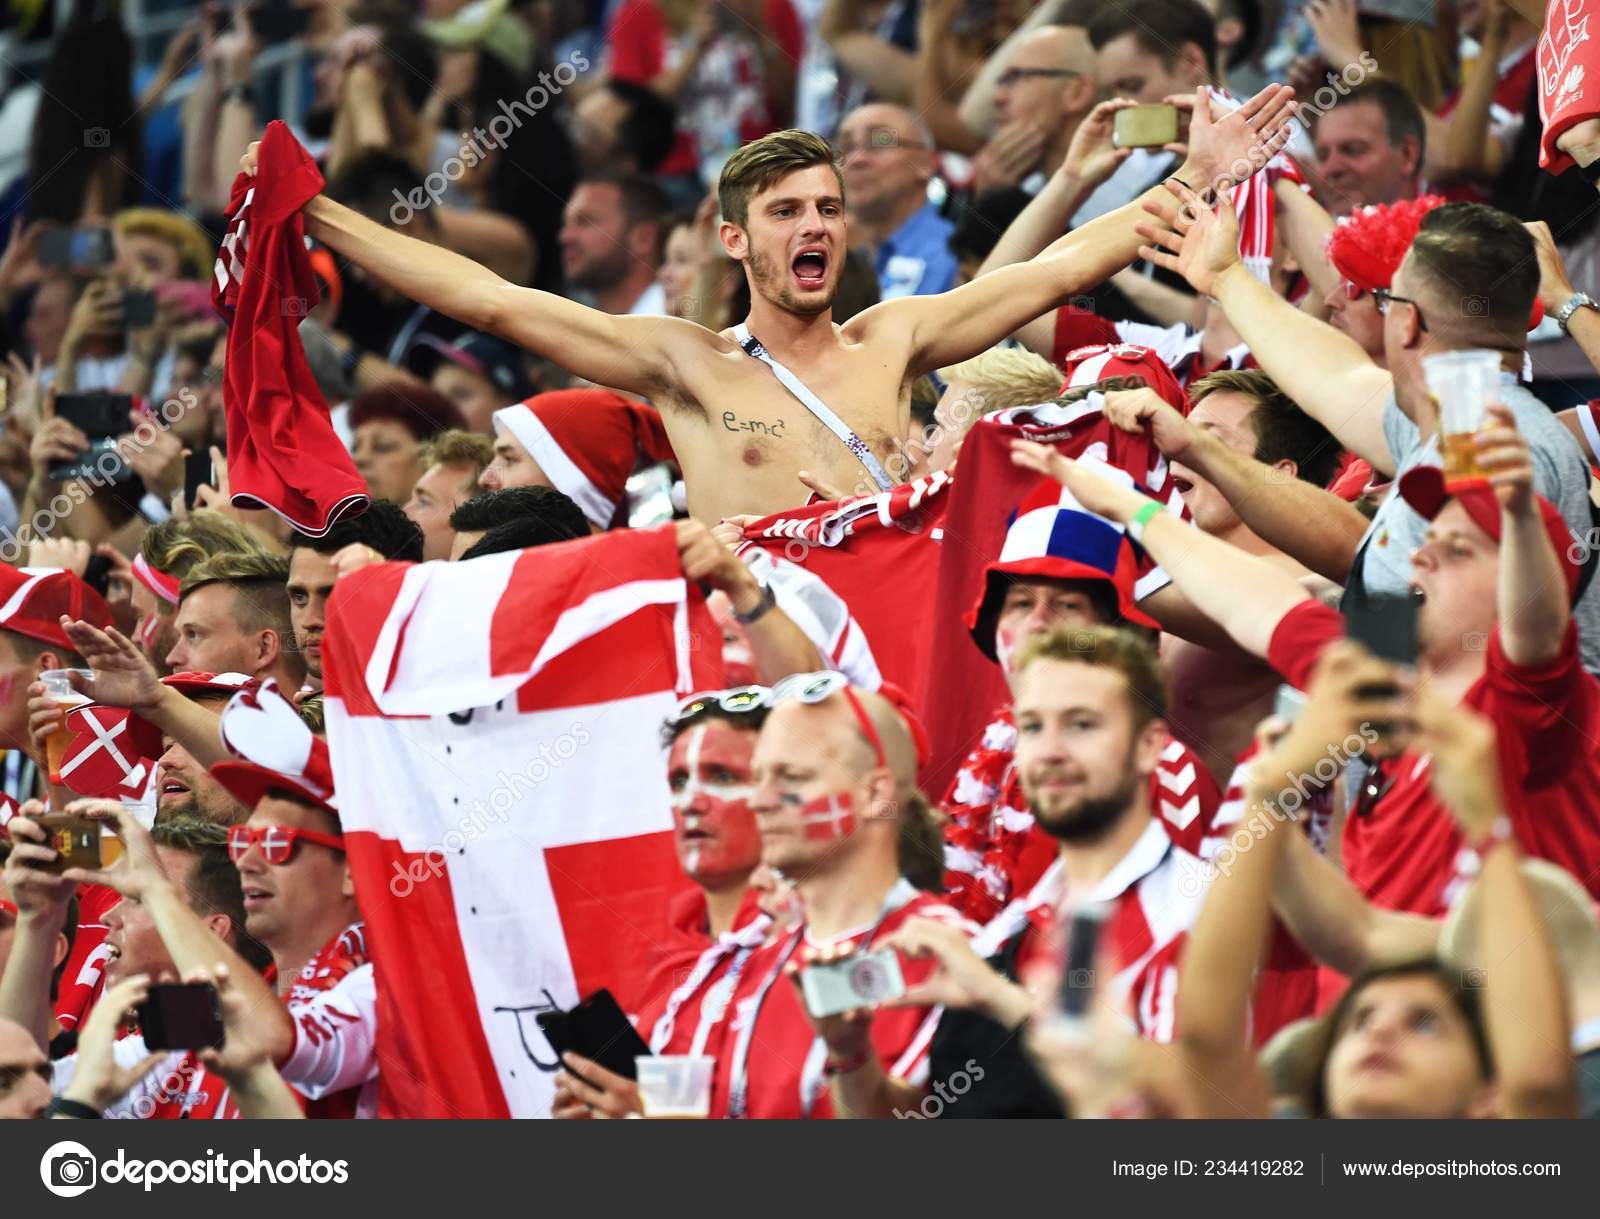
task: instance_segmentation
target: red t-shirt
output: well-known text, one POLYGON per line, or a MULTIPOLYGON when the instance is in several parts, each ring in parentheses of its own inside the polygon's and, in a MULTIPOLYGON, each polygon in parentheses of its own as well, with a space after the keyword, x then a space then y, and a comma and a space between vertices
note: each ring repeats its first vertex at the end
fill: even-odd
POLYGON ((733 927, 714 941, 709 937, 705 895, 698 888, 675 896, 668 909, 669 932, 651 961, 634 1024, 656 1054, 702 1054, 725 1015, 732 992, 757 949, 763 945, 772 920, 760 911, 753 889, 748 892, 735 917, 733 927))
MULTIPOLYGON (((703 150, 697 134, 734 123, 740 142, 746 142, 780 129, 779 117, 772 112, 764 65, 754 39, 771 40, 796 67, 804 50, 804 34, 790 0, 764 0, 764 29, 748 32, 749 37, 721 35, 714 39, 678 96, 678 132, 674 146, 657 171, 667 176, 695 172, 703 150)), ((685 50, 674 45, 656 0, 625 0, 616 10, 608 35, 609 71, 613 78, 648 86, 680 59, 685 50)))
MULTIPOLYGON (((1102 943, 1117 971, 1101 992, 1124 1010, 1140 1036, 1157 1042, 1171 1042, 1176 1031, 1178 970, 1186 940, 1205 895, 1208 871, 1199 858, 1173 843, 1161 821, 1154 818, 1141 836, 1084 901, 1110 905, 1112 911, 1102 933, 1102 943)), ((1030 892, 1000 913, 976 938, 973 946, 981 955, 992 956, 1020 931, 1016 962, 1019 978, 1024 979, 1042 963, 1059 964, 1060 947, 1055 929, 1064 905, 1077 895, 1068 893, 1063 867, 1058 857, 1030 892)))
MULTIPOLYGON (((1570 623, 1559 654, 1542 667, 1514 665, 1501 649, 1498 627, 1488 636, 1485 672, 1466 693, 1462 703, 1493 721, 1496 732, 1506 811, 1522 850, 1569 870, 1593 895, 1600 896, 1600 822, 1595 803, 1600 787, 1600 683, 1581 666, 1575 626, 1570 623)), ((1344 833, 1345 870, 1360 892, 1377 906, 1429 916, 1444 915, 1459 883, 1457 864, 1466 844, 1452 816, 1430 787, 1430 757, 1409 752, 1383 765, 1384 775, 1393 781, 1368 814, 1349 816, 1344 833)), ((1292 684, 1303 689, 1322 650, 1345 633, 1339 613, 1310 600, 1287 613, 1272 637, 1267 660, 1292 684)))
MULTIPOLYGON (((830 1118, 834 1115, 824 1070, 826 1050, 803 1007, 797 984, 783 974, 783 965, 800 957, 801 946, 825 946, 807 939, 804 927, 780 937, 754 954, 741 975, 730 1004, 731 1018, 723 1021, 706 1050, 718 1058, 710 1111, 713 1118, 730 1117, 730 1094, 742 1043, 747 1043, 743 1074, 746 1085, 743 1116, 754 1118, 830 1118)), ((882 1007, 874 1014, 870 1036, 873 1046, 888 1073, 920 1084, 927 1075, 927 1050, 941 1009, 882 1007)), ((950 922, 975 935, 977 928, 959 915, 938 896, 919 892, 885 915, 870 938, 876 944, 914 916, 950 922)), ((910 960, 901 955, 901 968, 908 987, 923 981, 936 967, 931 960, 910 960)), ((862 927, 830 944, 857 942, 873 929, 862 927)))

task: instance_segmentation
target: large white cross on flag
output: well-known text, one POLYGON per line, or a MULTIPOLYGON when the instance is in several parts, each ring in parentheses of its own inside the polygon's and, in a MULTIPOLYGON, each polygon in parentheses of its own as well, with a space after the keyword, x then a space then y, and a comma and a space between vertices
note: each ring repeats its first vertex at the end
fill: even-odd
POLYGON ((332 599, 323 647, 328 733, 340 814, 378 981, 378 1043, 382 1115, 409 1117, 548 1116, 556 1058, 534 1022, 537 1012, 571 1004, 601 986, 624 992, 664 929, 668 899, 688 884, 675 859, 660 729, 680 694, 720 684, 720 636, 698 594, 683 578, 670 524, 456 563, 376 564, 339 581, 332 599))

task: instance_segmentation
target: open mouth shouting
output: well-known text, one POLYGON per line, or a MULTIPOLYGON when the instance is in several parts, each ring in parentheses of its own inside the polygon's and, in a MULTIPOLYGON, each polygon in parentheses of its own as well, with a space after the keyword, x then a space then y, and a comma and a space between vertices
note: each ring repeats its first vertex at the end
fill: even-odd
POLYGON ((826 282, 829 259, 827 248, 822 245, 808 245, 801 248, 794 256, 791 263, 792 273, 801 290, 814 291, 823 288, 826 282))
POLYGON ((171 772, 164 771, 161 776, 158 797, 158 805, 165 805, 171 800, 181 799, 189 794, 191 790, 189 786, 171 772))

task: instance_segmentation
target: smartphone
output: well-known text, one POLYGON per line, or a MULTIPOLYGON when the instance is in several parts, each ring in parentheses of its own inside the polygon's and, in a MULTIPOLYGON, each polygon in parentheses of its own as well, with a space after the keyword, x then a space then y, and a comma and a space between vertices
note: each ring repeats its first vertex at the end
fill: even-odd
POLYGON ((43 871, 60 874, 70 867, 97 870, 102 866, 101 844, 102 823, 91 818, 60 813, 50 813, 37 818, 36 822, 47 835, 46 845, 57 852, 57 858, 49 863, 35 865, 43 871))
POLYGON ((1367 596, 1346 604, 1342 609, 1347 637, 1360 643, 1378 658, 1400 664, 1415 664, 1418 647, 1417 624, 1418 600, 1409 596, 1367 596))
POLYGON ((906 988, 898 956, 893 948, 881 948, 873 951, 858 953, 842 960, 809 966, 800 972, 800 982, 807 1009, 813 1017, 823 1017, 858 1008, 871 1007, 904 994, 906 988))
POLYGON ((151 325, 156 319, 157 302, 155 293, 151 290, 135 289, 125 289, 122 295, 122 302, 125 328, 130 329, 151 325))
POLYGON ((1303 709, 1307 700, 1303 692, 1287 684, 1280 684, 1276 693, 1272 715, 1281 720, 1287 725, 1292 725, 1303 709))
POLYGON ((41 265, 78 272, 92 272, 110 265, 114 260, 114 247, 110 230, 105 228, 87 229, 56 229, 41 234, 37 246, 37 259, 41 265))
POLYGON ((559 1054, 571 1051, 591 1060, 607 1070, 629 1079, 637 1079, 636 1057, 652 1055, 652 1051, 627 1018, 609 990, 601 989, 568 1010, 557 1009, 536 1014, 535 1020, 551 1047, 559 1054))
POLYGON ((1131 148, 1162 147, 1177 140, 1179 129, 1178 109, 1169 103, 1131 107, 1114 113, 1113 146, 1118 149, 1131 148))
POLYGON ((74 460, 51 466, 48 473, 55 482, 94 477, 114 482, 128 481, 133 475, 116 449, 116 438, 131 429, 132 395, 105 393, 76 393, 57 396, 56 414, 77 426, 90 439, 89 447, 74 460))
POLYGON ((1069 1026, 1086 1028, 1096 984, 1095 974, 1100 938, 1111 909, 1106 903, 1091 903, 1073 910, 1067 918, 1064 966, 1058 1000, 1058 1014, 1069 1026))
POLYGON ((211 983, 152 985, 145 1001, 136 1009, 140 1032, 149 1050, 189 1050, 220 1047, 224 1044, 225 1034, 217 991, 211 983))

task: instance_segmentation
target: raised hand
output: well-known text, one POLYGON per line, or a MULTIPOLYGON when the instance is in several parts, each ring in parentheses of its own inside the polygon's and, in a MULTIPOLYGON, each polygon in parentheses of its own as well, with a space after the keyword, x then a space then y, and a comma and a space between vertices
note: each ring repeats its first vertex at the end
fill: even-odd
POLYGON ((1504 511, 1516 514, 1536 512, 1531 451, 1526 439, 1517 428, 1514 417, 1509 409, 1494 403, 1488 407, 1484 424, 1473 436, 1478 466, 1484 471, 1504 511))
POLYGON ((1164 186, 1178 200, 1177 204, 1154 198, 1143 203, 1144 210, 1162 223, 1140 222, 1135 231, 1149 243, 1139 248, 1139 256, 1183 276, 1198 293, 1212 296, 1217 280, 1240 262, 1238 254, 1239 224, 1230 199, 1225 193, 1216 212, 1211 211, 1195 191, 1169 177, 1164 186))
POLYGON ((84 621, 75 621, 63 615, 60 622, 76 649, 95 673, 91 682, 75 675, 72 679, 74 687, 103 705, 125 707, 135 711, 150 710, 159 703, 163 689, 157 672, 136 644, 114 628, 103 631, 84 621))
POLYGON ((1180 412, 1153 390, 1147 388, 1113 391, 1104 394, 1106 418, 1115 426, 1130 433, 1149 432, 1160 451, 1169 458, 1181 460, 1199 435, 1198 429, 1180 412))
POLYGON ((80 1033, 77 1045, 76 1071, 63 1097, 102 1111, 123 1097, 166 1056, 164 1052, 151 1053, 131 1067, 124 1067, 116 1061, 114 1049, 125 1014, 148 998, 151 981, 149 975, 139 974, 123 979, 105 991, 93 1008, 80 1033))
MULTIPOLYGON (((1073 178, 1082 186, 1095 186, 1108 178, 1133 152, 1133 148, 1117 149, 1112 143, 1116 113, 1139 104, 1126 98, 1116 98, 1099 103, 1083 118, 1074 134, 1058 174, 1073 178)), ((1186 146, 1173 146, 1173 151, 1187 152, 1186 146)))
POLYGON ((1193 97, 1182 95, 1167 97, 1167 102, 1191 111, 1188 159, 1180 172, 1183 181, 1206 197, 1223 193, 1265 167, 1290 139, 1295 112, 1293 90, 1284 85, 1268 85, 1238 108, 1219 117, 1214 112, 1209 90, 1203 85, 1193 97))
POLYGON ((160 863, 149 831, 118 801, 88 798, 74 801, 65 808, 66 813, 112 824, 124 847, 122 857, 110 867, 97 870, 70 868, 64 874, 66 879, 80 883, 104 885, 135 901, 142 901, 152 892, 171 883, 160 863))
POLYGON ((1011 459, 1014 464, 1054 479, 1069 489, 1086 509, 1114 521, 1127 522, 1150 500, 1130 487, 1111 481, 1080 462, 1066 458, 1055 448, 1024 440, 1015 440, 1012 445, 1011 459))

